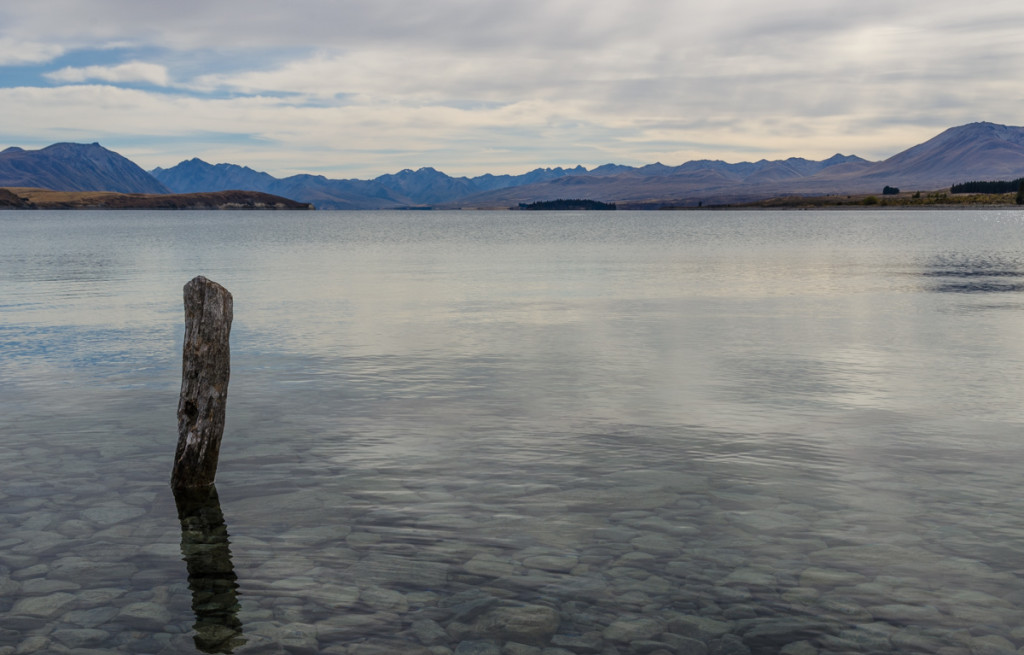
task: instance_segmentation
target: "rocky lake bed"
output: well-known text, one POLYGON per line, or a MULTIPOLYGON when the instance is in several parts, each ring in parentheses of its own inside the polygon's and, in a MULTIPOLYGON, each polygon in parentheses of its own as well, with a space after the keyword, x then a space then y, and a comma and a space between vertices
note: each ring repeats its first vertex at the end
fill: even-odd
POLYGON ((217 653, 367 655, 816 655, 865 654, 994 655, 1024 652, 1022 445, 1024 218, 1016 211, 630 212, 406 212, 0 212, 0 649, 0 655, 60 655, 217 653), (207 494, 175 494, 170 486, 182 365, 182 285, 201 272, 234 294, 230 389, 216 487, 207 494))
MULTIPOLYGON (((495 477, 437 486, 410 483, 400 470, 343 475, 340 481, 319 477, 284 493, 285 473, 262 493, 255 486, 225 491, 218 507, 222 539, 190 539, 175 516, 170 488, 105 477, 103 482, 32 483, 15 477, 0 494, 5 511, 5 536, 0 542, 0 653, 190 652, 285 653, 484 655, 686 654, 703 655, 866 653, 1014 653, 1024 640, 1016 548, 986 545, 980 535, 950 533, 934 544, 915 536, 936 530, 928 510, 902 526, 844 501, 827 482, 777 487, 727 477, 730 467, 673 466, 637 461, 637 469, 575 471, 576 485, 495 477), (202 573, 192 567, 208 558, 206 578, 221 578, 221 589, 203 588, 202 573), (1003 568, 970 557, 987 548, 1003 568), (107 483, 125 491, 110 498, 107 483)), ((859 479, 858 489, 884 491, 891 480, 859 479)))

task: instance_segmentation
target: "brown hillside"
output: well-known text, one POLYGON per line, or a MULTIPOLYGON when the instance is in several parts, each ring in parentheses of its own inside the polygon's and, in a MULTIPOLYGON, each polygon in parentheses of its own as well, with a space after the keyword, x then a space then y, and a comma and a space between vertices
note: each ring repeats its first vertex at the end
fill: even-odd
POLYGON ((0 188, 0 207, 47 209, 264 209, 304 210, 313 209, 312 205, 265 193, 248 191, 226 191, 184 194, 129 194, 101 191, 58 191, 36 188, 13 187, 5 189, 0 188))

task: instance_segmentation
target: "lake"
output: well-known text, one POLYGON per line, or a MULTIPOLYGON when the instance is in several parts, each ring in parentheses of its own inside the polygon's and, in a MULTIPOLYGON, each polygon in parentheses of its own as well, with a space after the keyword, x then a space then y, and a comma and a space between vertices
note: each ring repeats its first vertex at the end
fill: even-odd
POLYGON ((811 655, 831 653, 1016 653, 1024 638, 1024 211, 385 212, 0 212, 0 653, 286 653, 460 655, 811 655), (218 281, 234 294, 231 383, 216 491, 176 500, 170 489, 184 326, 181 287, 196 274, 218 281))

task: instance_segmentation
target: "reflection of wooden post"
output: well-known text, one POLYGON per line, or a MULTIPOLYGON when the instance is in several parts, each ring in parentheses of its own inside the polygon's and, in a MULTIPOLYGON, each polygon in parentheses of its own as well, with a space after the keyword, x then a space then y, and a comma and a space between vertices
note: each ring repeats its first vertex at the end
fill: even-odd
POLYGON ((181 527, 181 551, 187 567, 189 588, 192 592, 192 605, 196 621, 193 627, 195 645, 202 653, 229 653, 245 643, 242 623, 238 616, 239 606, 237 577, 233 569, 228 534, 215 485, 197 489, 177 489, 174 494, 181 527))
POLYGON ((183 351, 182 382, 178 408, 178 438, 171 483, 175 489, 208 487, 214 483, 221 439, 224 427, 226 402, 230 370, 229 337, 233 313, 233 298, 224 287, 199 275, 184 286, 185 321, 186 325, 183 351))

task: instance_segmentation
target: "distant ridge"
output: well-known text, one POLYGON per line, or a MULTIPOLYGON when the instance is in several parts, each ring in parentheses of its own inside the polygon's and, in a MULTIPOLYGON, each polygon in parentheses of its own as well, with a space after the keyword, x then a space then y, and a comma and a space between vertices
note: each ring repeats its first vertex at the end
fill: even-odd
POLYGON ((782 160, 732 163, 713 160, 695 160, 674 167, 659 163, 636 167, 608 163, 594 168, 539 168, 521 175, 483 175, 475 177, 452 177, 431 167, 408 169, 369 180, 327 178, 323 175, 303 174, 280 178, 236 164, 222 163, 213 165, 196 158, 148 173, 123 157, 96 144, 59 143, 33 152, 14 147, 0 151, 0 186, 131 193, 185 193, 218 192, 239 189, 270 194, 325 209, 502 208, 566 198, 583 198, 616 205, 621 209, 744 203, 785 196, 810 196, 881 193, 885 185, 906 190, 938 190, 971 180, 1012 180, 1024 176, 1024 128, 979 122, 947 129, 935 137, 880 162, 870 162, 854 155, 837 154, 820 161, 794 157, 782 160))
MULTIPOLYGON (((186 193, 227 190, 232 189, 257 189, 274 184, 279 181, 266 173, 259 172, 247 167, 225 164, 211 165, 197 158, 181 162, 175 168, 175 173, 171 178, 174 182, 174 187, 164 185, 176 193, 186 193), (209 187, 219 187, 214 189, 209 187)), ((158 168, 149 173, 156 179, 168 174, 164 169, 158 168)))
POLYGON ((429 167, 380 176, 371 180, 335 180, 313 175, 298 175, 281 179, 234 164, 210 164, 198 159, 184 161, 169 169, 157 168, 152 171, 153 176, 174 192, 180 193, 240 188, 249 188, 312 203, 323 209, 375 209, 431 206, 444 207, 503 207, 539 201, 549 201, 567 197, 588 197, 609 203, 639 191, 645 193, 644 200, 678 197, 675 193, 680 188, 728 188, 743 184, 785 181, 806 178, 827 169, 857 170, 871 163, 859 157, 837 154, 823 161, 814 161, 801 158, 733 164, 711 160, 692 161, 675 168, 658 163, 640 167, 606 164, 589 171, 585 167, 536 169, 521 175, 484 175, 472 178, 454 178, 429 167))
POLYGON ((124 193, 169 193, 168 189, 144 170, 126 158, 95 143, 90 144, 58 143, 39 150, 28 150, 12 147, 0 152, 0 187, 36 187, 65 191, 108 191, 124 193))
MULTIPOLYGON (((880 162, 869 162, 860 158, 837 155, 820 162, 793 158, 780 161, 731 164, 715 161, 692 161, 676 167, 666 167, 659 164, 617 173, 604 179, 584 178, 572 181, 572 195, 617 203, 619 207, 688 206, 750 202, 788 195, 800 196, 881 193, 885 185, 906 189, 930 190, 945 189, 955 183, 978 179, 1014 179, 1024 176, 1024 128, 981 122, 951 128, 931 139, 880 162)), ((567 197, 566 181, 556 180, 540 184, 488 193, 459 200, 465 206, 499 206, 567 197)))
POLYGON ((183 193, 244 188, 275 194, 314 204, 321 209, 380 209, 417 207, 447 204, 460 198, 492 190, 541 182, 568 176, 586 174, 586 169, 582 165, 572 169, 554 168, 537 169, 522 175, 484 175, 474 178, 452 177, 429 167, 383 175, 372 180, 330 179, 321 175, 301 174, 280 179, 237 164, 220 163, 213 165, 194 157, 168 169, 156 168, 151 174, 173 192, 183 193))

